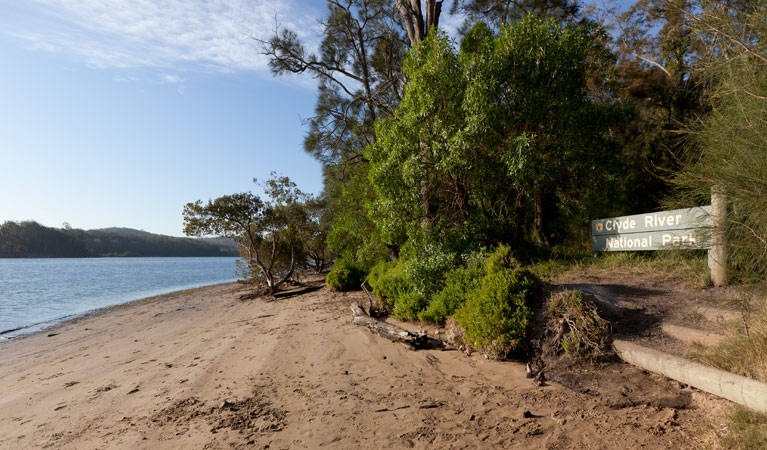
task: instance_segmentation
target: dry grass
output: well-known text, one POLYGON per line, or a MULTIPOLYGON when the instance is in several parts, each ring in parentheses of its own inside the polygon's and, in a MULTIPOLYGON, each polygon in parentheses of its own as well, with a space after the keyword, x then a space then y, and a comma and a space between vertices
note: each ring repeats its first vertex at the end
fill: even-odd
POLYGON ((610 324, 598 315, 596 305, 586 299, 580 291, 574 290, 564 290, 551 295, 547 306, 546 315, 550 332, 554 335, 554 344, 561 346, 564 351, 574 359, 591 359, 596 358, 603 354, 609 345, 610 335, 610 324))
POLYGON ((617 273, 644 275, 666 280, 676 280, 691 288, 702 288, 711 285, 706 253, 702 251, 676 251, 670 250, 651 252, 622 252, 604 253, 596 258, 588 256, 554 259, 537 262, 530 266, 529 270, 544 280, 549 280, 561 275, 569 274, 576 275, 585 273, 596 275, 603 273, 617 273))
POLYGON ((761 381, 767 382, 767 331, 767 303, 762 303, 757 310, 744 316, 743 322, 730 327, 724 340, 715 346, 708 347, 696 346, 691 355, 695 359, 709 364, 721 369, 761 381))
POLYGON ((716 424, 712 423, 710 426, 710 431, 714 436, 714 441, 710 447, 719 449, 746 450, 762 450, 767 448, 767 415, 758 413, 739 406, 735 407, 716 424))

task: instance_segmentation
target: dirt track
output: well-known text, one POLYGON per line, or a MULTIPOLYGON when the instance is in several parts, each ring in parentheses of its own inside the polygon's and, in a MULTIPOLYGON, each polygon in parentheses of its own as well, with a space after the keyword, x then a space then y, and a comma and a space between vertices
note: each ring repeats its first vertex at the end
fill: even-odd
MULTIPOLYGON (((641 402, 608 405, 597 392, 578 393, 554 383, 538 387, 526 377, 522 363, 488 361, 477 355, 469 357, 457 351, 410 351, 351 324, 348 304, 364 294, 337 294, 325 289, 270 302, 260 299, 240 301, 240 287, 227 284, 146 304, 128 306, 0 346, 0 448, 185 448, 189 449, 242 448, 526 448, 693 448, 699 445, 695 437, 707 419, 709 397, 693 393, 689 407, 651 406, 641 402)), ((656 378, 655 383, 671 396, 679 394, 680 387, 656 378)))

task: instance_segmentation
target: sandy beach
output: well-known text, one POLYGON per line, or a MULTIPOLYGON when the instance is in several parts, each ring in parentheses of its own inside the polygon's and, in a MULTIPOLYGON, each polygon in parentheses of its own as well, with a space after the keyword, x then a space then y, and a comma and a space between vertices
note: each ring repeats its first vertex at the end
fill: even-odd
MULTIPOLYGON (((639 405, 611 409, 596 396, 574 392, 554 383, 538 386, 526 377, 522 363, 490 361, 456 351, 425 350, 413 351, 378 337, 351 323, 349 304, 365 294, 335 293, 326 287, 289 298, 239 300, 246 291, 238 284, 225 284, 117 307, 104 313, 71 321, 40 333, 0 344, 0 449, 51 448, 78 449, 369 448, 551 448, 688 448, 696 446, 696 434, 706 418, 702 407, 678 409, 639 405)), ((321 285, 320 277, 309 281, 321 285)))

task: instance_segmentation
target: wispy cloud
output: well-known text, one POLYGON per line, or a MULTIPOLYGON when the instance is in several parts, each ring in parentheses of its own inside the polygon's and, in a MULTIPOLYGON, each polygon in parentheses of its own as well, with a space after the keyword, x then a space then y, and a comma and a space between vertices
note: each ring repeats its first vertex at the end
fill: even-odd
MULTIPOLYGON (((82 59, 91 66, 101 68, 156 68, 161 70, 250 71, 266 71, 268 62, 251 36, 265 38, 270 35, 277 19, 282 25, 293 29, 311 43, 315 40, 316 20, 324 11, 311 9, 292 1, 244 0, 31 0, 20 6, 14 6, 14 23, 4 23, 5 33, 27 43, 30 48, 41 51, 70 53, 82 59)), ((163 81, 176 83, 184 80, 172 80, 173 74, 163 81)))
POLYGON ((160 75, 161 82, 171 84, 176 84, 183 83, 184 79, 180 76, 175 74, 168 74, 164 73, 160 75))

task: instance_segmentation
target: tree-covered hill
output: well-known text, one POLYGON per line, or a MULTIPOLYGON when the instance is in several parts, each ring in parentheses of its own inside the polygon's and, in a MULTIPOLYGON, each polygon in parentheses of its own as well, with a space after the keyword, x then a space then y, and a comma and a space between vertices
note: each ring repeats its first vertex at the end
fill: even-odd
POLYGON ((30 257, 89 257, 112 256, 151 257, 193 257, 238 256, 236 242, 229 240, 194 239, 174 237, 154 234, 143 231, 126 228, 110 228, 97 230, 65 229, 46 227, 33 221, 16 222, 8 221, 0 225, 0 257, 7 258, 30 257))

